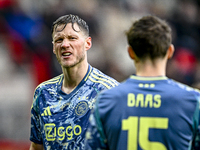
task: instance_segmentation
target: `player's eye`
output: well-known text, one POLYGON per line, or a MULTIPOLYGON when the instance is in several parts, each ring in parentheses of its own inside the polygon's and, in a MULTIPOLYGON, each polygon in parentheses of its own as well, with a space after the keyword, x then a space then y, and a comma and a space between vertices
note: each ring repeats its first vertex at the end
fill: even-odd
POLYGON ((74 36, 69 36, 69 39, 72 40, 76 40, 78 38, 74 36))
POLYGON ((59 38, 55 40, 56 43, 60 43, 64 40, 61 38, 59 38))

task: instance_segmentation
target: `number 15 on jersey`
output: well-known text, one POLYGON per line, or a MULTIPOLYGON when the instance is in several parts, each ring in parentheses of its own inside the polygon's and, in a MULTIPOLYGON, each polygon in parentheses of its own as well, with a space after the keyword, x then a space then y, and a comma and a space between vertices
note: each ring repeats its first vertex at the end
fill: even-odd
POLYGON ((167 150, 167 149, 163 143, 159 142, 155 142, 149 141, 149 130, 150 128, 157 129, 167 129, 168 127, 168 118, 149 117, 137 117, 131 116, 127 119, 122 120, 122 130, 126 130, 128 131, 127 150, 138 150, 138 145, 137 143, 139 142, 140 147, 145 150, 149 149, 156 150, 167 150))

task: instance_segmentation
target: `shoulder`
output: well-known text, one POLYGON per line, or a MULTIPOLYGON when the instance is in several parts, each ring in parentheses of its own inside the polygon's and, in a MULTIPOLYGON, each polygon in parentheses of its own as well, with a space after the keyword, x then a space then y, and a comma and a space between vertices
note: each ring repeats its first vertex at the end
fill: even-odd
POLYGON ((63 74, 60 75, 53 78, 43 82, 36 87, 35 90, 36 91, 41 91, 42 89, 46 89, 46 88, 58 85, 62 80, 63 78, 63 74))
POLYGON ((112 101, 120 98, 128 92, 131 87, 128 85, 126 84, 128 84, 127 80, 123 82, 119 84, 119 85, 109 89, 101 92, 99 95, 99 99, 103 99, 102 102, 105 100, 106 101, 110 101, 110 100, 112 101))
POLYGON ((36 108, 38 104, 39 100, 39 98, 41 95, 41 94, 44 90, 51 91, 52 94, 57 92, 52 92, 56 90, 54 89, 59 85, 63 78, 63 74, 60 75, 55 77, 49 80, 43 82, 36 87, 34 93, 32 106, 31 108, 33 108, 33 107, 36 108))
POLYGON ((120 101, 126 97, 127 93, 128 90, 129 92, 130 86, 126 85, 128 84, 127 80, 121 83, 117 86, 100 92, 97 98, 97 102, 96 104, 97 106, 95 107, 104 108, 102 109, 109 107, 109 108, 114 107, 118 104, 117 103, 119 104, 120 101))
POLYGON ((95 84, 99 86, 103 86, 105 89, 109 89, 111 88, 119 85, 119 82, 113 78, 103 73, 99 70, 93 67, 91 72, 88 78, 88 79, 94 83, 95 84))
POLYGON ((195 95, 200 96, 200 91, 198 89, 194 88, 182 83, 176 81, 172 79, 170 79, 169 78, 168 83, 173 86, 173 89, 171 90, 176 89, 180 91, 182 91, 186 93, 190 93, 195 95))
POLYGON ((165 90, 169 92, 167 93, 172 93, 169 95, 168 96, 172 95, 171 96, 172 99, 177 99, 178 101, 178 99, 186 105, 191 104, 195 104, 200 102, 200 92, 199 90, 192 87, 176 81, 171 79, 168 79, 168 87, 166 84, 166 89, 164 86, 161 88, 165 88, 165 90))
POLYGON ((43 82, 36 87, 34 93, 34 99, 36 99, 41 95, 42 91, 47 90, 51 90, 51 91, 55 89, 62 81, 63 78, 63 74, 60 75, 55 77, 49 80, 43 82))

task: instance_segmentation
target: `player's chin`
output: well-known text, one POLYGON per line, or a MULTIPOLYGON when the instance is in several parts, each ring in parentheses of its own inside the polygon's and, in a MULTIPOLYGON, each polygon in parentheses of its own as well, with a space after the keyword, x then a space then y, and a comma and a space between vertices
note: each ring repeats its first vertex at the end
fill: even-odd
POLYGON ((70 62, 66 63, 67 62, 61 64, 63 68, 71 68, 77 65, 75 64, 77 63, 68 63, 70 62))

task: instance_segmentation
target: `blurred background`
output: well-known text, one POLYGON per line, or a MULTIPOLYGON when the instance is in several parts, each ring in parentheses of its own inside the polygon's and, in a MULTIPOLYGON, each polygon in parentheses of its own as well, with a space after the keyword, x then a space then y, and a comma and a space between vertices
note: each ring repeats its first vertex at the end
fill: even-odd
POLYGON ((97 68, 116 79, 120 82, 126 79, 129 75, 134 73, 135 69, 132 62, 129 58, 127 51, 127 45, 126 38, 124 33, 130 26, 133 21, 144 15, 151 14, 156 15, 167 21, 171 25, 173 32, 173 41, 176 51, 173 57, 169 62, 167 68, 167 76, 188 85, 198 88, 200 88, 200 8, 200 0, 107 0, 0 0, 0 150, 10 150, 14 149, 23 150, 28 149, 30 143, 29 139, 30 125, 30 109, 34 90, 39 83, 61 74, 61 69, 52 51, 51 26, 53 22, 60 16, 71 13, 78 15, 82 18, 89 24, 90 34, 93 40, 93 46, 88 52, 88 56, 89 62, 92 66, 97 68))

